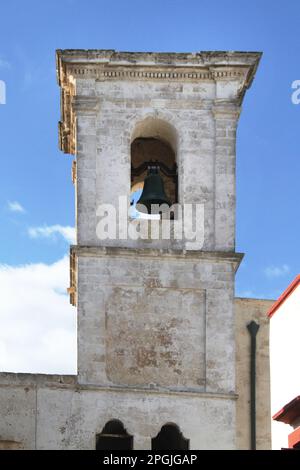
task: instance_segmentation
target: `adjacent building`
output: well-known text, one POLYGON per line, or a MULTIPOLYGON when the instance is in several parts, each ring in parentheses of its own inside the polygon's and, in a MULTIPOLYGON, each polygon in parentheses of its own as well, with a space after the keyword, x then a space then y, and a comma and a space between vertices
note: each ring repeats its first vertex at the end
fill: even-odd
POLYGON ((275 449, 287 448, 296 449, 300 449, 300 389, 299 358, 299 342, 300 320, 299 310, 300 302, 300 276, 299 274, 273 305, 270 309, 268 315, 270 319, 270 356, 271 378, 271 399, 272 427, 272 447, 275 449))

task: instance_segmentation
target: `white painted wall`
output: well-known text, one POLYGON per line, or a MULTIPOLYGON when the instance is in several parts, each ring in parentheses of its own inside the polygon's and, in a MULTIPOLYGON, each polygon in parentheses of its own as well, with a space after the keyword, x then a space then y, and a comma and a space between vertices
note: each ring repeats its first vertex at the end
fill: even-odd
MULTIPOLYGON (((272 416, 280 410, 285 405, 300 394, 299 354, 300 350, 299 334, 300 330, 300 284, 276 311, 270 320, 270 361, 271 383, 271 414, 272 416)), ((288 446, 288 435, 293 429, 288 425, 278 422, 272 420, 272 445, 273 449, 278 449, 288 446)))

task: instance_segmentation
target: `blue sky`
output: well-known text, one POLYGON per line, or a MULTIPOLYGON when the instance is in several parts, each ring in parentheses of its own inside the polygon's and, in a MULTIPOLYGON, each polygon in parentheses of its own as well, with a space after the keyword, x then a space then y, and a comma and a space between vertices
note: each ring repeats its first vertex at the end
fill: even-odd
POLYGON ((291 83, 300 77, 300 1, 238 0, 153 0, 146 2, 131 0, 84 0, 18 1, 0 2, 0 79, 5 81, 7 89, 7 104, 0 106, 0 144, 1 166, 0 205, 0 263, 15 266, 31 263, 51 264, 62 258, 68 250, 67 239, 53 228, 52 235, 29 232, 29 227, 72 227, 74 223, 74 192, 71 180, 71 156, 64 155, 58 149, 57 123, 60 117, 59 94, 55 72, 55 48, 93 48, 125 50, 158 51, 242 50, 263 51, 263 57, 254 82, 245 99, 238 129, 237 148, 237 250, 247 254, 237 276, 237 295, 275 298, 282 292, 299 271, 299 186, 300 164, 299 155, 300 107, 291 103, 291 83), (24 213, 17 209, 8 202, 18 202, 24 209, 24 213))

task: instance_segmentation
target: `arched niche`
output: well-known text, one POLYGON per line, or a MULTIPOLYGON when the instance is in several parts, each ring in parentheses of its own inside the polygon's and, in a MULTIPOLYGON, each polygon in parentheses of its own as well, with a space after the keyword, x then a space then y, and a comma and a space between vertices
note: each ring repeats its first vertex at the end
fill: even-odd
POLYGON ((163 180, 165 191, 168 198, 172 204, 178 202, 178 181, 176 157, 177 155, 177 133, 174 127, 164 120, 152 117, 147 117, 136 125, 131 137, 131 194, 135 203, 141 193, 143 187, 143 183, 147 175, 148 164, 151 162, 157 162, 160 169, 160 174, 163 180))
POLYGON ((133 450, 133 436, 129 435, 124 427, 123 423, 118 420, 112 420, 106 423, 101 433, 96 435, 96 450, 133 450))
POLYGON ((189 450, 189 440, 184 437, 179 428, 176 424, 172 423, 167 423, 162 427, 160 431, 156 437, 152 438, 152 450, 189 450))
POLYGON ((178 139, 177 132, 173 125, 163 119, 152 116, 149 116, 144 119, 140 121, 136 124, 131 136, 131 144, 136 138, 141 137, 148 138, 152 137, 167 143, 171 146, 176 157, 178 143, 178 139))

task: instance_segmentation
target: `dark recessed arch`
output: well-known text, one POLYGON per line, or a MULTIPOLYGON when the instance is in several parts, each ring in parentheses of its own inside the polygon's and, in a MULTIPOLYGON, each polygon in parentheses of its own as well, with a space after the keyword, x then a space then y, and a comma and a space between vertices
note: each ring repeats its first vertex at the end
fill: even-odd
POLYGON ((173 204, 178 202, 178 181, 176 155, 177 153, 177 133, 174 127, 162 120, 151 117, 144 120, 137 124, 131 137, 131 193, 133 197, 136 190, 139 191, 139 196, 142 191, 144 181, 146 177, 149 166, 154 163, 158 165, 160 175, 163 181, 165 192, 168 200, 173 204))
POLYGON ((152 438, 152 450, 189 450, 189 440, 184 437, 179 428, 176 424, 172 423, 168 423, 163 426, 158 434, 155 438, 152 438))
POLYGON ((101 433, 96 435, 96 450, 133 450, 133 436, 129 435, 124 427, 123 423, 118 420, 112 420, 106 423, 101 433))
POLYGON ((134 140, 131 145, 131 183, 133 188, 139 183, 144 182, 147 172, 148 166, 150 162, 156 162, 159 166, 161 176, 163 181, 166 194, 171 203, 177 202, 177 167, 175 159, 175 154, 170 145, 157 138, 146 137, 148 138, 140 137, 134 140))

